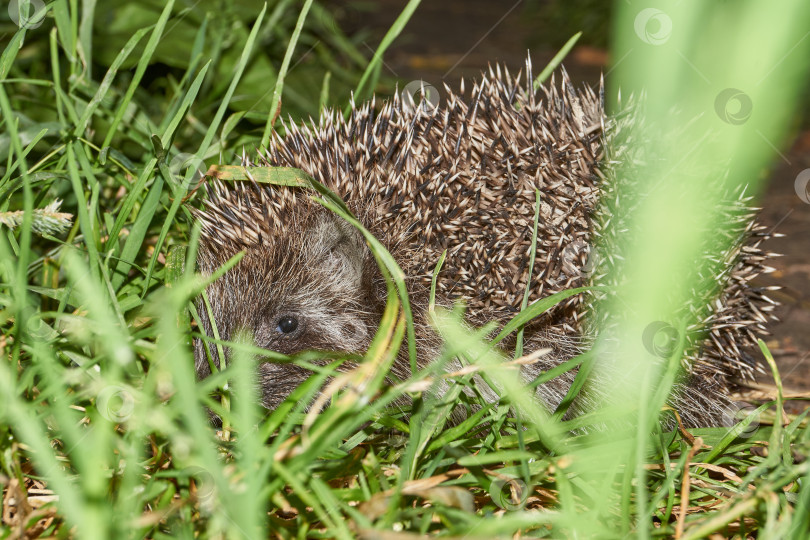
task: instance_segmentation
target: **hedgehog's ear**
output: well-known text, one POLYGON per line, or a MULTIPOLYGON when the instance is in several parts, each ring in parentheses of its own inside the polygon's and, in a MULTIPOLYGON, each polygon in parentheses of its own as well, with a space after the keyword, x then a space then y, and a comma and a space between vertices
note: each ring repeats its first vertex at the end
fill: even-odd
POLYGON ((338 216, 330 212, 319 219, 314 231, 316 249, 321 257, 326 257, 327 266, 332 270, 339 273, 345 281, 355 287, 361 287, 364 264, 368 249, 361 233, 352 225, 338 216))

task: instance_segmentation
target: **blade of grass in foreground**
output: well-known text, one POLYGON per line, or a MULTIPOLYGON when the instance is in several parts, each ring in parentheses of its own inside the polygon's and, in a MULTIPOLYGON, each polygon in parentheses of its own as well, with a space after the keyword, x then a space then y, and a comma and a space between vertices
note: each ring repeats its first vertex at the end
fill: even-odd
MULTIPOLYGON (((538 229, 539 221, 539 216, 541 203, 539 190, 535 190, 535 209, 531 247, 527 283, 523 298, 521 304, 521 312, 527 308, 531 291, 532 279, 536 255, 538 229)), ((523 350, 523 328, 519 328, 517 335, 514 358, 521 358, 523 350)))
MULTIPOLYGON (((211 502, 220 508, 221 516, 227 518, 229 529, 225 537, 236 538, 242 536, 253 537, 254 531, 245 532, 238 527, 233 527, 233 520, 241 514, 242 499, 233 492, 229 477, 218 454, 210 424, 198 395, 198 390, 190 352, 185 345, 186 337, 178 328, 176 315, 188 302, 186 287, 162 288, 153 302, 148 306, 149 314, 156 318, 159 337, 150 369, 150 377, 160 374, 171 381, 172 396, 171 401, 172 410, 179 412, 184 426, 183 432, 193 443, 191 451, 181 458, 175 457, 177 467, 183 467, 191 473, 198 470, 212 483, 210 496, 211 502)), ((213 523, 213 528, 226 526, 222 523, 213 523)))
POLYGON ((280 102, 284 85, 284 80, 294 51, 308 13, 312 4, 312 0, 305 0, 294 29, 289 41, 281 67, 278 73, 273 93, 271 109, 263 132, 259 147, 266 148, 269 143, 270 136, 272 132, 274 123, 280 106, 280 102))
MULTIPOLYGON (((117 291, 123 282, 132 263, 141 249, 151 221, 157 211, 164 180, 170 184, 176 180, 175 175, 165 173, 165 164, 161 164, 162 179, 156 178, 147 195, 142 205, 126 239, 113 278, 113 288, 117 291)), ((161 140, 165 148, 196 97, 210 65, 210 61, 204 65, 187 92, 182 101, 179 108, 168 124, 161 140)), ((171 186, 176 198, 182 198, 184 192, 179 188, 186 185, 184 181, 181 187, 171 186)), ((160 158, 165 160, 166 156, 160 158)))
POLYGON ((157 47, 173 8, 174 0, 168 0, 157 22, 138 63, 135 72, 128 88, 118 108, 101 146, 102 150, 101 162, 104 163, 105 149, 108 148, 113 138, 118 133, 118 127, 135 92, 157 47))
POLYGON ((79 137, 86 131, 88 122, 107 94, 122 63, 126 60, 145 34, 148 32, 149 28, 145 28, 137 31, 130 39, 116 57, 99 86, 96 93, 85 108, 74 130, 74 136, 79 137))
MULTIPOLYGON (((260 431, 256 427, 261 417, 259 406, 253 391, 257 384, 257 376, 254 359, 251 355, 239 350, 234 350, 230 368, 233 385, 233 413, 230 420, 238 435, 238 451, 234 464, 243 478, 240 488, 237 493, 228 496, 234 499, 233 508, 235 512, 232 517, 241 530, 245 531, 250 537, 267 538, 265 514, 264 510, 265 504, 261 494, 266 478, 258 474, 263 462, 273 458, 268 452, 260 431)), ((249 336, 245 334, 237 337, 238 341, 253 343, 249 336)))
MULTIPOLYGON (((354 98, 358 103, 368 98, 375 85, 375 80, 372 76, 373 73, 377 72, 382 64, 382 58, 387 49, 399 35, 419 5, 421 0, 409 0, 409 2, 386 33, 363 74, 354 91, 354 98)), ((351 109, 351 104, 348 104, 343 114, 348 114, 351 109)))
POLYGON ((25 26, 16 32, 7 45, 0 57, 0 81, 5 80, 9 71, 11 68, 24 40, 26 32, 25 26))
POLYGON ((441 334, 444 341, 463 351, 473 364, 480 365, 487 369, 487 375, 491 377, 500 388, 496 389, 500 396, 507 397, 510 403, 520 411, 546 447, 552 450, 561 446, 561 436, 556 423, 551 422, 549 415, 542 405, 537 402, 533 392, 528 389, 519 376, 519 369, 495 369, 503 363, 503 358, 487 343, 468 330, 460 319, 458 314, 437 308, 435 315, 435 326, 441 334))
POLYGON ((582 35, 581 31, 570 38, 552 59, 539 75, 534 79, 533 84, 534 89, 537 90, 559 66, 573 48, 582 35))
POLYGON ((505 325, 496 337, 491 341, 494 346, 499 343, 509 335, 540 315, 566 299, 570 297, 585 291, 591 290, 591 287, 578 287, 580 288, 569 289, 558 292, 536 301, 523 310, 505 325))
MULTIPOLYGON (((79 223, 83 239, 90 258, 90 271, 96 280, 100 277, 100 273, 99 267, 101 263, 98 248, 96 241, 98 234, 87 208, 85 204, 79 204, 77 209, 79 216, 79 223)), ((85 195, 81 179, 78 168, 76 152, 84 152, 79 141, 67 146, 68 170, 72 187, 77 200, 81 201, 85 201, 85 195)))
POLYGON ((691 328, 702 322, 682 309, 700 295, 708 294, 706 276, 720 276, 723 269, 711 262, 723 259, 703 252, 711 239, 727 248, 734 235, 726 235, 721 209, 729 206, 729 194, 759 184, 760 172, 774 155, 773 148, 763 140, 780 141, 796 101, 797 82, 807 66, 799 67, 803 39, 810 10, 805 1, 783 0, 769 5, 753 2, 740 4, 692 3, 669 4, 661 10, 651 2, 628 4, 616 1, 616 44, 612 56, 620 60, 609 83, 614 93, 644 95, 643 113, 629 129, 634 134, 632 159, 624 159, 615 172, 616 192, 602 201, 613 227, 624 224, 620 234, 608 228, 599 238, 613 240, 599 251, 611 254, 609 274, 615 285, 615 294, 595 306, 598 321, 608 321, 595 344, 597 381, 607 391, 603 406, 610 429, 593 433, 583 447, 572 455, 577 476, 594 494, 587 509, 562 507, 560 517, 574 536, 589 537, 603 533, 606 522, 621 535, 634 534, 643 539, 657 533, 651 523, 639 523, 635 516, 649 514, 649 473, 645 468, 647 441, 669 390, 663 382, 665 369, 671 359, 657 356, 641 337, 650 325, 663 323, 677 328, 691 328), (728 123, 714 105, 726 88, 744 88, 755 107, 745 123, 728 123), (653 27, 662 21, 672 25, 669 35, 657 35, 653 27), (642 24, 651 13, 656 17, 647 30, 642 24), (635 472, 617 482, 626 466, 635 472), (775 36, 772 28, 785 29, 775 36), (733 18, 736 25, 722 24, 733 18), (621 208, 611 203, 621 200, 621 208))
MULTIPOLYGON (((22 312, 22 307, 28 304, 25 297, 27 269, 31 256, 33 202, 34 198, 27 166, 18 130, 17 119, 13 113, 4 86, 0 83, 0 110, 3 114, 3 120, 10 138, 13 152, 17 157, 20 166, 23 183, 23 208, 24 212, 20 236, 19 248, 17 252, 17 259, 16 278, 13 283, 15 296, 17 301, 15 306, 18 317, 22 312)), ((13 261, 9 257, 6 261, 13 261)))
MULTIPOLYGON (((74 526, 81 529, 86 521, 82 493, 69 478, 51 447, 51 438, 47 428, 29 406, 28 402, 22 399, 26 388, 18 388, 19 377, 13 370, 9 369, 10 365, 5 359, 0 364, 0 391, 4 397, 4 407, 0 408, 0 418, 5 426, 14 426, 15 432, 30 448, 34 462, 47 481, 50 488, 55 490, 63 499, 59 504, 65 518, 74 526)), ((0 261, 14 261, 15 258, 5 238, 0 235, 0 261)), ((9 288, 14 297, 15 304, 26 303, 25 286, 9 288)), ((4 270, 10 278, 12 284, 18 283, 17 271, 12 264, 6 264, 4 270)), ((39 348, 37 352, 48 354, 43 348, 39 348)), ((18 313, 22 314, 23 310, 19 308, 18 313)))
MULTIPOLYGON (((246 67, 267 8, 265 4, 254 24, 235 69, 233 78, 209 126, 196 154, 200 159, 205 156, 223 118, 238 83, 246 67)), ((163 244, 182 201, 183 197, 175 197, 167 214, 166 220, 162 228, 147 269, 146 276, 141 297, 145 297, 151 284, 151 277, 163 244)), ((195 172, 194 168, 190 167, 184 179, 183 185, 188 185, 195 172)))

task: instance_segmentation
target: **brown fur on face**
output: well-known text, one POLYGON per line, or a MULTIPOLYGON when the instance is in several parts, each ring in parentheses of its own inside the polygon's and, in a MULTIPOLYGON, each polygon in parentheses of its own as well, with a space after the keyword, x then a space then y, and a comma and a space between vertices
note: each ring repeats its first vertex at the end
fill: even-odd
MULTIPOLYGON (((291 226, 279 228, 280 234, 248 248, 240 263, 207 288, 207 293, 220 338, 230 340, 238 331, 246 331, 260 347, 286 354, 309 350, 363 352, 374 335, 384 304, 377 298, 381 276, 361 235, 354 227, 325 209, 308 206, 306 215, 289 215, 291 226), (297 327, 290 333, 282 332, 279 322, 286 318, 294 319, 297 327)), ((263 405, 273 409, 299 384, 311 374, 294 364, 260 363, 259 374, 263 405)), ((199 262, 201 272, 210 273, 219 267, 229 256, 206 236, 201 240, 199 262)), ((202 340, 195 340, 196 371, 201 378, 210 375, 210 368, 202 340)), ((214 335, 204 304, 201 300, 198 307, 205 334, 214 335)), ((216 347, 208 346, 215 365, 220 365, 216 347)))

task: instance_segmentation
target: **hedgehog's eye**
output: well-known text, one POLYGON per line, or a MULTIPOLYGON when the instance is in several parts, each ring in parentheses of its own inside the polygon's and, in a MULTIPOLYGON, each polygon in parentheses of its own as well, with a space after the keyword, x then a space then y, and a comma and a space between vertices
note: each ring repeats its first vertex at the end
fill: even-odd
POLYGON ((284 334, 289 334, 295 331, 298 327, 298 321, 295 317, 289 316, 283 316, 278 322, 277 330, 284 334))

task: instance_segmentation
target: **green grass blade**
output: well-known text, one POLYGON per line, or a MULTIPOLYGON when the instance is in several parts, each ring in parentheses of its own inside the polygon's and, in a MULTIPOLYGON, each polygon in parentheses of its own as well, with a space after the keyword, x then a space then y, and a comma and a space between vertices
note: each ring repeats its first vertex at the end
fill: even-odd
POLYGON ((118 108, 101 146, 102 150, 110 145, 113 138, 118 133, 118 127, 134 94, 157 47, 173 8, 174 0, 168 0, 157 22, 147 43, 144 51, 137 65, 135 72, 128 88, 118 108))
POLYGON ((592 289, 592 287, 581 287, 577 288, 564 290, 536 301, 523 310, 508 323, 503 328, 497 336, 492 341, 493 346, 500 342, 513 332, 543 313, 547 311, 564 300, 570 297, 592 289))
POLYGON ((102 100, 107 94, 122 63, 126 60, 145 34, 149 31, 149 28, 144 28, 136 32, 129 40, 125 46, 119 53, 105 75, 95 94, 86 107, 74 129, 74 136, 78 137, 84 133, 87 127, 87 123, 100 104, 102 100))
POLYGON ((5 80, 23 43, 26 33, 26 28, 21 28, 13 36, 0 56, 0 81, 5 80))
POLYGON ((161 137, 161 141, 164 148, 168 148, 173 137, 180 123, 188 111, 190 111, 192 105, 197 97, 199 91, 211 64, 210 61, 203 65, 184 96, 177 111, 170 121, 161 137))
MULTIPOLYGON (((386 33, 359 81, 354 92, 354 100, 361 101, 368 97, 374 85, 370 84, 373 73, 378 72, 382 63, 383 56, 387 49, 399 35, 419 5, 421 0, 409 0, 407 4, 403 10, 386 33), (369 87, 368 92, 365 87, 369 87)), ((344 109, 345 114, 348 114, 351 109, 351 104, 344 109)))
POLYGON ((285 54, 281 67, 278 73, 273 93, 271 109, 262 136, 260 143, 260 148, 266 148, 269 143, 270 136, 273 129, 273 123, 276 119, 277 113, 279 109, 282 92, 284 85, 284 80, 294 51, 313 0, 305 0, 289 42, 285 54))
MULTIPOLYGON (((79 220, 80 229, 82 233, 84 244, 88 252, 90 259, 90 270, 95 280, 100 279, 99 270, 100 261, 98 247, 96 243, 97 231, 94 225, 94 221, 91 217, 86 206, 80 203, 77 208, 79 220)), ((73 145, 68 145, 67 149, 68 165, 68 170, 70 179, 74 194, 79 201, 85 201, 86 199, 82 181, 78 169, 76 153, 83 151, 78 142, 74 142, 73 145)))
POLYGON ((92 54, 93 32, 93 26, 95 11, 97 0, 82 0, 81 19, 79 24, 78 43, 78 48, 79 57, 84 67, 84 73, 83 78, 88 81, 92 79, 92 72, 93 58, 92 54))
MULTIPOLYGON (((540 207, 541 203, 539 190, 535 190, 536 199, 531 250, 526 288, 521 304, 521 312, 527 308, 531 290, 533 271, 535 262, 536 254, 540 207)), ((523 351, 523 327, 518 330, 514 358, 521 358, 523 351)))
MULTIPOLYGON (((267 7, 266 3, 254 24, 243 50, 230 85, 207 130, 204 138, 196 155, 200 157, 205 156, 226 111, 238 83, 247 65, 267 7)), ((173 222, 174 217, 182 202, 182 197, 175 197, 167 215, 166 220, 154 249, 154 253, 148 265, 142 296, 145 296, 151 283, 151 277, 164 241, 173 222)), ((195 172, 190 168, 184 180, 184 184, 188 183, 195 172)))
POLYGON ((560 65, 570 52, 582 35, 582 32, 578 32, 568 40, 538 76, 534 79, 533 84, 534 89, 537 90, 550 76, 560 65))

